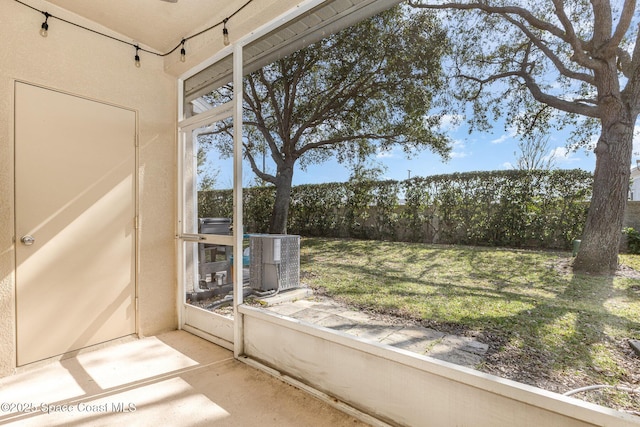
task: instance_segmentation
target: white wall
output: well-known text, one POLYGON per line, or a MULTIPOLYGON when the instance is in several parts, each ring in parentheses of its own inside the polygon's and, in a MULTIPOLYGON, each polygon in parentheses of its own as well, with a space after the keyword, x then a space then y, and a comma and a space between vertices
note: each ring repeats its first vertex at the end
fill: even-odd
POLYGON ((635 201, 640 200, 640 166, 635 166, 637 167, 632 168, 631 172, 630 195, 630 200, 635 201))
POLYGON ((317 327, 247 306, 239 306, 244 316, 244 346, 246 356, 276 370, 284 377, 289 377, 336 398, 356 409, 394 425, 411 426, 472 426, 476 427, 549 426, 640 426, 640 418, 476 371, 402 350, 353 338, 339 332, 317 327))
MULTIPOLYGON (((163 59, 145 55, 141 69, 134 66, 134 50, 127 46, 53 19, 49 19, 49 34, 46 39, 38 35, 43 15, 11 0, 1 0, 0 5, 0 118, 0 376, 11 372, 15 366, 15 297, 14 256, 13 87, 15 79, 136 110, 138 114, 140 143, 139 156, 139 203, 140 215, 138 280, 139 290, 139 331, 143 336, 177 328, 174 240, 176 107, 176 78, 165 73, 163 59)), ((99 27, 43 2, 31 1, 33 5, 56 15, 93 28, 99 27)))

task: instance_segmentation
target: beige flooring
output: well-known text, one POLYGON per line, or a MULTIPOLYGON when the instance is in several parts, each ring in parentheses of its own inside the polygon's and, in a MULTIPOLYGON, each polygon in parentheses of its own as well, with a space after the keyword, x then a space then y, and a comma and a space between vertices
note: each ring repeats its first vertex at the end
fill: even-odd
POLYGON ((306 393, 271 376, 234 359, 231 352, 183 331, 175 331, 153 337, 123 342, 79 354, 74 357, 55 362, 44 363, 0 380, 0 425, 24 426, 244 426, 365 426, 361 422, 306 393))

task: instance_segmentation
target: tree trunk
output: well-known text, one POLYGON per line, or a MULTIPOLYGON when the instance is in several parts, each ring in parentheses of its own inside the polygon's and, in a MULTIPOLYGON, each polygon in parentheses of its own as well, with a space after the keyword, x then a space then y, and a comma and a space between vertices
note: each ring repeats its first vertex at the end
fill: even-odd
POLYGON ((621 108, 608 114, 610 121, 603 117, 601 134, 596 147, 596 165, 594 173, 593 193, 579 251, 573 265, 574 271, 596 273, 613 273, 618 267, 618 255, 624 216, 628 196, 632 150, 633 129, 636 117, 621 108))
POLYGON ((293 165, 283 165, 281 168, 279 165, 276 177, 276 192, 274 205, 270 223, 269 233, 274 234, 286 234, 290 198, 292 186, 293 170, 293 165))

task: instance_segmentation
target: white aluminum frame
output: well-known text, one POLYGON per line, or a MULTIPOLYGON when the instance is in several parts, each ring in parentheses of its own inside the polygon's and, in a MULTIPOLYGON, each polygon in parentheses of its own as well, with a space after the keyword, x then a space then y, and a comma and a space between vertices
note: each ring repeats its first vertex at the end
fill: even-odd
POLYGON ((182 75, 178 78, 178 107, 177 182, 178 195, 176 239, 177 243, 178 269, 177 275, 178 287, 177 307, 178 313, 178 327, 189 331, 211 340, 225 347, 231 347, 226 339, 220 340, 214 336, 192 328, 185 324, 185 310, 192 310, 184 304, 185 286, 185 273, 181 267, 185 256, 184 245, 189 241, 198 241, 232 246, 234 259, 233 272, 234 294, 233 346, 234 356, 237 358, 244 353, 243 314, 237 308, 243 302, 242 283, 242 243, 244 227, 242 213, 242 93, 243 47, 262 37, 286 23, 322 4, 325 0, 305 0, 296 7, 240 39, 182 75), (233 236, 199 235, 184 232, 184 190, 182 182, 185 168, 182 152, 187 137, 191 137, 192 130, 229 117, 233 117, 234 135, 233 236), (185 80, 224 58, 233 55, 233 77, 234 97, 233 101, 185 119, 184 90, 185 80))
MULTIPOLYGON (((411 425, 430 423, 431 418, 450 425, 476 424, 483 426, 540 425, 539 421, 545 420, 557 425, 587 426, 596 425, 640 426, 636 417, 484 373, 379 344, 369 343, 347 335, 242 304, 242 286, 234 285, 234 356, 241 361, 271 374, 322 399, 326 402, 373 425, 387 425, 383 420, 411 425), (325 360, 320 355, 339 355, 339 361, 325 360), (383 377, 392 371, 391 382, 383 377), (424 400, 423 392, 434 400, 424 400), (279 342, 272 341, 274 336, 281 337, 279 342), (359 370, 367 373, 357 375, 359 370)), ((183 75, 178 82, 179 119, 184 117, 183 81, 230 54, 234 53, 233 72, 234 89, 242 88, 242 50, 244 46, 322 3, 324 0, 305 0, 293 9, 241 39, 183 75)), ((242 137, 241 125, 242 117, 241 92, 234 94, 234 228, 233 232, 234 284, 242 283, 242 137)), ((179 122, 180 128, 208 121, 215 113, 205 112, 179 122)), ((180 301, 180 317, 184 304, 180 301)), ((182 172, 179 157, 179 177, 182 172)))

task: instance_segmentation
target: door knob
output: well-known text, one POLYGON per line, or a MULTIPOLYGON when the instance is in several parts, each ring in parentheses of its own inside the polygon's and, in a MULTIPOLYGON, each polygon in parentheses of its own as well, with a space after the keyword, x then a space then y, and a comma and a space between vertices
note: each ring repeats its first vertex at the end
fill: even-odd
POLYGON ((33 245, 34 241, 35 243, 35 239, 33 236, 29 235, 26 235, 21 238, 21 242, 25 245, 28 246, 33 245))

